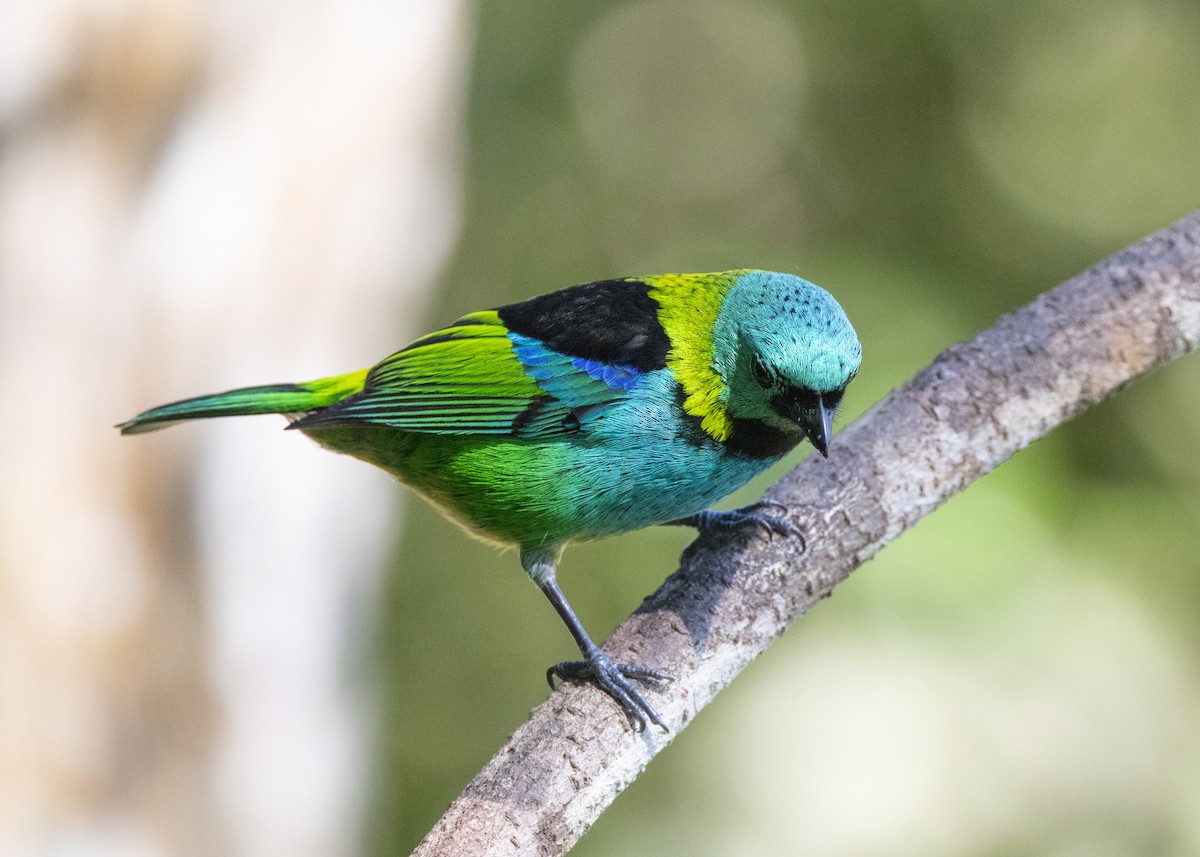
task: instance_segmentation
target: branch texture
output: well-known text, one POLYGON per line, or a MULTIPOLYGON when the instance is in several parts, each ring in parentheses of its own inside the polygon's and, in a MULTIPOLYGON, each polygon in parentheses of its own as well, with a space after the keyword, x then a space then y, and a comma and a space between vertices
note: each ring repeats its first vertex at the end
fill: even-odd
POLYGON ((616 659, 661 668, 677 678, 654 702, 673 732, 630 733, 625 717, 608 697, 587 686, 562 686, 540 705, 454 803, 414 853, 418 855, 555 855, 564 853, 677 732, 775 638, 857 568, 928 513, 1018 451, 1150 369, 1200 346, 1200 211, 1056 287, 968 342, 954 346, 837 436, 827 461, 812 455, 766 494, 784 505, 809 538, 803 554, 794 540, 772 539, 749 530, 731 538, 701 537, 684 552, 680 568, 615 632, 604 648, 616 659))

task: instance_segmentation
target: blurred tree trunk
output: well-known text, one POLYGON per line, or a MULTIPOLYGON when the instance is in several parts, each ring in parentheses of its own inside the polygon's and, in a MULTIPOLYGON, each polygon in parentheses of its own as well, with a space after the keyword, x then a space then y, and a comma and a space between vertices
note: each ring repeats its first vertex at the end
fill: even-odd
POLYGON ((0 430, 0 466, 6 490, 0 503, 0 853, 328 855, 355 851, 366 768, 366 721, 353 670, 394 491, 384 477, 317 454, 270 419, 131 440, 119 438, 111 424, 161 401, 244 384, 296 380, 360 368, 399 346, 415 331, 420 295, 442 264, 457 227, 459 130, 466 47, 464 14, 459 2, 267 4, 76 0, 63 4, 14 3, 4 12, 0 49, 0 378, 9 399, 0 430))

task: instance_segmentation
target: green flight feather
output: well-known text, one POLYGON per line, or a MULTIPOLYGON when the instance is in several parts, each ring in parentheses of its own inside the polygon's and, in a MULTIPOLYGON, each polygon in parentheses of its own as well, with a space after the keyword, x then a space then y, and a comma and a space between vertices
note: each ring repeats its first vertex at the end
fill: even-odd
POLYGON ((123 434, 134 434, 157 430, 188 420, 215 417, 270 414, 296 414, 326 407, 362 389, 366 369, 358 372, 326 378, 300 384, 279 384, 241 388, 221 393, 199 396, 157 407, 139 414, 118 426, 123 434))
POLYGON ((495 310, 468 314, 450 326, 423 337, 370 369, 361 392, 293 423, 290 428, 313 430, 359 423, 377 424, 412 432, 448 435, 508 435, 529 438, 552 438, 578 430, 581 415, 589 409, 611 403, 625 394, 617 381, 606 381, 592 364, 553 351, 528 338, 512 335, 495 310))

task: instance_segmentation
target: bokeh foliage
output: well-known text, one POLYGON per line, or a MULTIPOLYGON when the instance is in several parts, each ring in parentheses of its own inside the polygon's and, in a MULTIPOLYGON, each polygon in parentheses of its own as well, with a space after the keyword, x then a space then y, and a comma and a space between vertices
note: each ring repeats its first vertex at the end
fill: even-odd
MULTIPOLYGON (((864 341, 864 368, 846 398, 847 422, 936 355, 1098 259, 1200 206, 1200 8, 1181 0, 806 2, 648 0, 562 3, 535 0, 476 5, 463 233, 430 324, 568 284, 626 274, 756 267, 802 273, 840 297, 864 341)), ((1191 357, 1133 386, 1006 464, 881 554, 748 671, 615 805, 576 849, 577 854, 1188 854, 1200 849, 1200 727, 1192 714, 1200 692, 1200 363, 1191 357)), ((421 502, 410 502, 380 609, 375 656, 382 667, 379 781, 370 830, 370 851, 391 854, 408 850, 545 692, 544 666, 573 653, 570 640, 514 558, 463 537, 421 502)), ((568 550, 561 583, 593 635, 603 638, 673 568, 687 533, 660 529, 568 550)), ((750 500, 769 478, 730 499, 750 500)))

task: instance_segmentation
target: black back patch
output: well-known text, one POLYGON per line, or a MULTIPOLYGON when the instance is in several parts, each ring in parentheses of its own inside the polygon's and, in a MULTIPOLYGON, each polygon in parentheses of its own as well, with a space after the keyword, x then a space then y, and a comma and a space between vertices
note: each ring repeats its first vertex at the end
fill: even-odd
POLYGON ((496 309, 501 320, 510 331, 541 341, 550 348, 563 354, 613 365, 625 366, 643 372, 665 368, 670 343, 658 320, 658 303, 649 295, 650 287, 642 281, 609 280, 574 286, 496 309))

